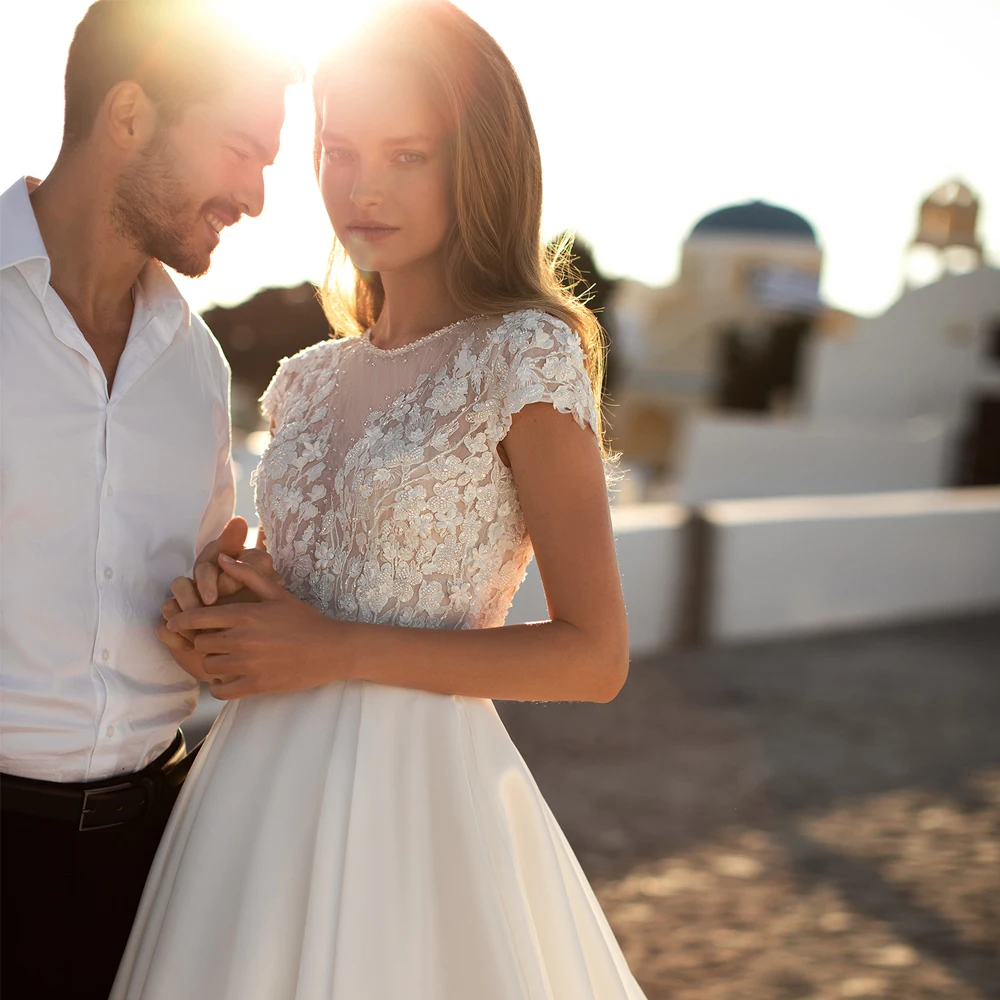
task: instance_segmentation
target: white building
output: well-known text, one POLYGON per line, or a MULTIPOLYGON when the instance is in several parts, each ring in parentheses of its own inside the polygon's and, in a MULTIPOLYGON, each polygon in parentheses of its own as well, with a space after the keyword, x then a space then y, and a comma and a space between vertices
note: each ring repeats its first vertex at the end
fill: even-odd
POLYGON ((820 310, 818 291, 823 255, 812 226, 801 216, 784 208, 757 201, 720 209, 700 219, 683 245, 679 278, 673 286, 655 289, 633 281, 621 281, 612 305, 621 378, 615 389, 612 428, 616 444, 632 462, 645 462, 660 473, 667 469, 680 427, 689 415, 711 409, 716 401, 723 337, 734 327, 752 338, 783 318, 813 314, 820 310))

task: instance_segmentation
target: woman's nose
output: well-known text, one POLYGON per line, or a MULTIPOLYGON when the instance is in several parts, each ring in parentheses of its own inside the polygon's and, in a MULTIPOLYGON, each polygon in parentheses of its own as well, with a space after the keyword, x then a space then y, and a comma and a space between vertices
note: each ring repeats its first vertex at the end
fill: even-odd
POLYGON ((371 208, 381 203, 384 197, 382 179, 378 171, 371 168, 366 169, 359 169, 356 175, 351 195, 352 202, 359 208, 371 208))

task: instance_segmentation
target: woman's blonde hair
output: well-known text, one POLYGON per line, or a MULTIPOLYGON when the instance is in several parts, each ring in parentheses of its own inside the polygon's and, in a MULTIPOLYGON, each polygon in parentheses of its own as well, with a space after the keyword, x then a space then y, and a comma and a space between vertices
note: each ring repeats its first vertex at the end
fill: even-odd
MULTIPOLYGON (((474 20, 446 0, 410 0, 379 12, 347 49, 331 51, 319 64, 313 86, 316 120, 313 164, 319 177, 323 100, 330 80, 341 61, 384 59, 417 72, 447 124, 452 165, 455 220, 444 249, 446 282, 451 298, 467 315, 502 314, 522 309, 539 309, 564 321, 581 339, 596 401, 602 446, 601 390, 606 348, 601 324, 573 290, 578 280, 570 265, 571 236, 547 247, 541 239, 542 175, 539 149, 525 94, 513 66, 493 38, 474 20)), ((320 298, 329 321, 339 336, 357 335, 375 323, 385 302, 380 275, 357 270, 336 237, 320 298)))

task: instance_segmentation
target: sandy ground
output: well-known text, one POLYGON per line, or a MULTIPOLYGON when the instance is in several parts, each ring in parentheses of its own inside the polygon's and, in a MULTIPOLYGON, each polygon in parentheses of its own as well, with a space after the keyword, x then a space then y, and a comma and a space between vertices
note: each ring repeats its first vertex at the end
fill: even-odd
MULTIPOLYGON (((625 690, 611 705, 499 705, 502 716, 591 879, 631 966, 650 1000, 842 1000, 846 998, 898 998, 902 1000, 993 1000, 1000 997, 1000 621, 1000 616, 740 648, 689 650, 634 664, 625 690)), ((208 728, 218 704, 206 698, 187 732, 190 740, 208 728)))
POLYGON ((750 647, 690 650, 634 664, 626 688, 611 706, 503 705, 500 712, 594 884, 632 968, 651 1000, 829 1000, 858 997, 952 1000, 1000 999, 1000 617, 750 647))

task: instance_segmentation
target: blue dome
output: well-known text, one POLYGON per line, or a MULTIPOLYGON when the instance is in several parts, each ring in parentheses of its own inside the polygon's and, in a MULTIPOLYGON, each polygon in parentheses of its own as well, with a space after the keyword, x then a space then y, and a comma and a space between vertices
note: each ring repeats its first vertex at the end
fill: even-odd
POLYGON ((690 235, 719 235, 736 233, 806 240, 817 243, 815 231, 808 221, 793 211, 758 200, 720 209, 704 216, 694 227, 690 235))

